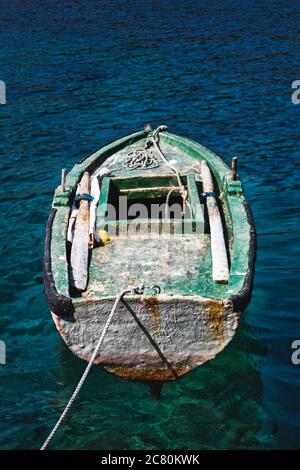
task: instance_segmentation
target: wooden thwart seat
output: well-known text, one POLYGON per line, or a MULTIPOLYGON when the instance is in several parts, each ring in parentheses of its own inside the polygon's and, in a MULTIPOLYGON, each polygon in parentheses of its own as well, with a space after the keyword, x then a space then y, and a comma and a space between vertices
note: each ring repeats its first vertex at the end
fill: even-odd
MULTIPOLYGON (((227 283, 229 278, 229 272, 228 261, 223 228, 222 222, 217 202, 215 196, 211 196, 207 195, 206 197, 210 228, 211 240, 212 270, 212 275, 214 282, 221 283, 227 283)), ((214 187, 211 173, 206 161, 201 161, 201 170, 203 185, 203 193, 214 193, 214 187)))

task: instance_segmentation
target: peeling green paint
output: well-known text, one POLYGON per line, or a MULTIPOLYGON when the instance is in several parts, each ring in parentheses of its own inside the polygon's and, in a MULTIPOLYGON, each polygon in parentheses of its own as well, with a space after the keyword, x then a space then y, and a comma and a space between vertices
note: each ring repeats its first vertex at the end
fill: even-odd
MULTIPOLYGON (((160 133, 160 141, 168 158, 176 158, 180 172, 189 176, 189 196, 198 212, 193 216, 200 220, 203 216, 195 201, 199 199, 195 180, 202 180, 192 169, 193 160, 199 161, 206 160, 209 164, 223 197, 221 201, 229 235, 234 239, 229 244, 231 266, 229 283, 225 285, 213 283, 211 276, 211 259, 209 234, 202 235, 204 242, 202 251, 198 249, 200 241, 196 235, 188 242, 197 246, 194 258, 190 251, 187 257, 191 273, 187 266, 184 276, 157 279, 165 294, 196 295, 226 300, 230 295, 238 293, 242 287, 249 265, 250 226, 245 213, 243 190, 240 180, 232 181, 230 170, 219 157, 204 147, 185 138, 166 133, 160 133)), ((80 163, 76 164, 67 176, 65 193, 61 191, 59 186, 56 190, 53 203, 57 210, 53 224, 51 251, 53 275, 58 292, 69 296, 66 244, 66 232, 70 208, 77 184, 84 171, 93 171, 115 153, 120 159, 129 152, 144 145, 146 140, 146 132, 142 131, 126 137, 104 147, 80 163)), ((146 273, 127 259, 128 254, 136 249, 145 250, 145 261, 147 251, 140 242, 132 240, 123 243, 122 267, 117 263, 112 263, 113 258, 108 257, 112 255, 116 241, 112 240, 112 246, 94 249, 91 257, 90 280, 87 292, 99 299, 113 296, 125 285, 146 273), (119 282, 120 274, 124 276, 124 282, 119 282), (97 283, 98 289, 91 288, 97 283)), ((109 186, 109 178, 105 178, 103 184, 96 222, 99 228, 104 220, 104 214, 109 186)), ((167 243, 157 239, 155 249, 158 262, 156 266, 157 275, 160 271, 159 264, 159 252, 173 243, 173 256, 176 264, 176 256, 181 254, 183 245, 178 242, 178 246, 171 241, 167 243)), ((145 177, 146 173, 127 170, 117 174, 117 169, 121 167, 118 159, 116 164, 112 168, 112 176, 137 176, 136 185, 139 177, 145 177)), ((170 171, 162 166, 151 170, 151 174, 161 177, 161 173, 170 171)), ((88 294, 73 299, 76 303, 85 301, 88 294)))
POLYGON ((69 295, 68 265, 67 263, 66 244, 65 242, 66 238, 66 233, 70 210, 70 207, 58 207, 52 226, 51 249, 52 273, 58 292, 67 296, 69 295))

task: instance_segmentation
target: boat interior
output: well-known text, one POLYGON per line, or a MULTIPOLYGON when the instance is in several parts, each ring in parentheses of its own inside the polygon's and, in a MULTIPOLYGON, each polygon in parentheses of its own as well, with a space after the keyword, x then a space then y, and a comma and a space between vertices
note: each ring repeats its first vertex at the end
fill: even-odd
MULTIPOLYGON (((162 149, 168 160, 174 160, 186 192, 186 201, 184 202, 178 187, 176 176, 163 161, 157 168, 129 170, 123 168, 122 163, 136 147, 136 143, 130 148, 123 149, 109 157, 101 166, 108 168, 109 172, 102 180, 99 200, 96 211, 96 230, 99 235, 100 243, 96 244, 90 254, 89 277, 86 291, 80 294, 84 297, 99 298, 109 295, 115 296, 120 290, 143 280, 146 285, 160 284, 162 292, 171 294, 194 295, 196 292, 203 296, 227 289, 226 282, 222 284, 215 283, 212 277, 211 227, 207 206, 207 197, 204 193, 201 168, 190 155, 168 144, 162 144, 162 149)), ((219 215, 223 229, 227 261, 230 265, 230 224, 225 205, 218 200, 219 215)), ((214 191, 217 196, 220 190, 214 180, 214 191)), ((94 176, 100 169, 95 168, 94 176)), ((143 142, 137 144, 142 147, 143 142)))

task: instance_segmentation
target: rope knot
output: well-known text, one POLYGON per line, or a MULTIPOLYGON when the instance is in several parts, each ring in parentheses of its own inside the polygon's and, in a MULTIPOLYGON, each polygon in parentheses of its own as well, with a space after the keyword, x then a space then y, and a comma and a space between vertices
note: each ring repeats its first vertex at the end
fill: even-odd
POLYGON ((137 295, 142 295, 144 293, 145 287, 144 282, 142 282, 142 283, 136 286, 133 286, 131 289, 131 293, 137 295))
POLYGON ((156 129, 154 130, 153 135, 154 140, 157 142, 159 132, 163 132, 168 130, 168 127, 165 125, 161 125, 156 129))
POLYGON ((144 284, 144 282, 142 282, 142 283, 136 286, 133 286, 130 291, 131 294, 136 295, 143 295, 146 289, 150 291, 153 291, 153 294, 156 295, 160 294, 161 290, 161 289, 159 285, 155 285, 146 287, 144 284))

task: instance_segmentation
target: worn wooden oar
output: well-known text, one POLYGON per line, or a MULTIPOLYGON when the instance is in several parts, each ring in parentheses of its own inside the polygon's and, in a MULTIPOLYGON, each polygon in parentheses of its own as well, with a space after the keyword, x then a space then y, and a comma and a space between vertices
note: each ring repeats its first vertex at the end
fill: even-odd
POLYGON ((83 175, 79 184, 79 195, 84 196, 79 202, 78 214, 76 218, 73 241, 71 249, 70 270, 70 280, 72 285, 79 291, 83 291, 87 288, 88 274, 89 244, 89 201, 86 195, 90 195, 90 177, 87 171, 83 175))
POLYGON ((209 219, 211 239, 212 270, 212 276, 214 281, 220 283, 228 283, 229 273, 228 262, 224 235, 222 222, 216 198, 213 194, 214 192, 214 187, 211 173, 206 161, 201 161, 201 170, 203 185, 203 192, 207 194, 206 199, 209 219))

